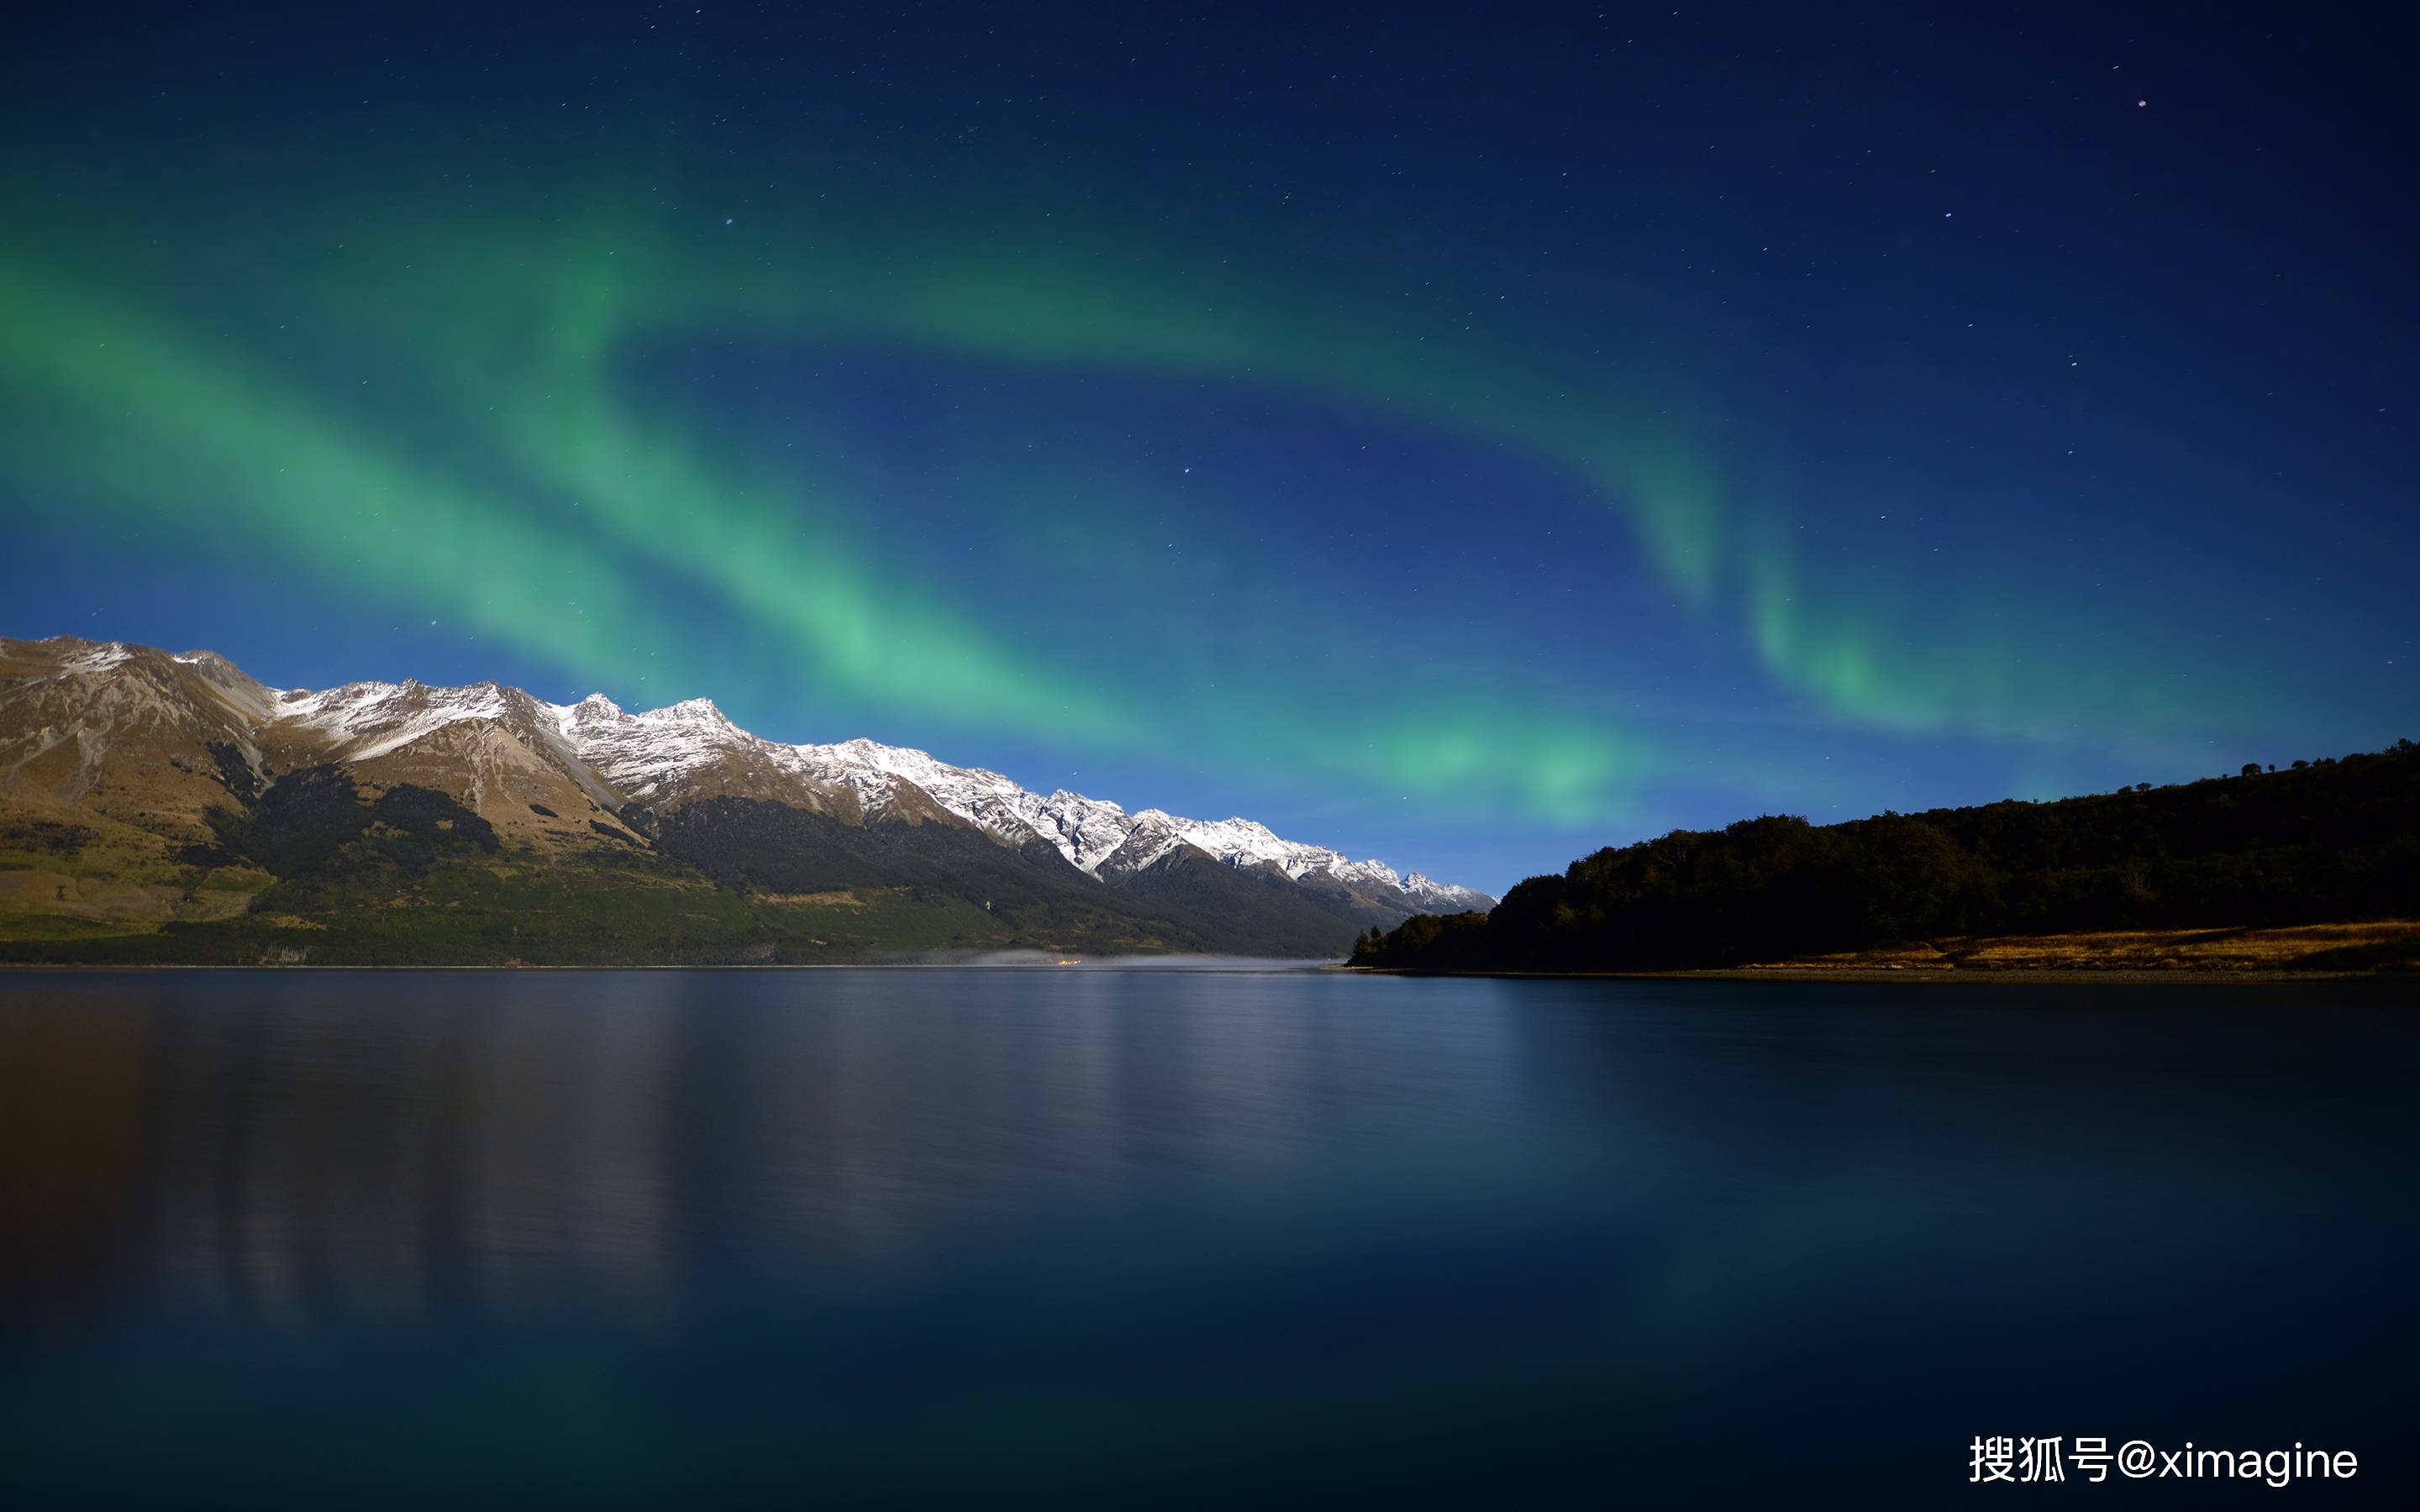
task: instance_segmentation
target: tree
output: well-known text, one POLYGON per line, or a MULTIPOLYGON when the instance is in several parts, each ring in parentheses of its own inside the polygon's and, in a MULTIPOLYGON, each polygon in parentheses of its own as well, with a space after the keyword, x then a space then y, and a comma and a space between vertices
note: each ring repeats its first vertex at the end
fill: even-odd
POLYGON ((2240 776, 2261 775, 2261 765, 2257 763, 2245 763, 2241 769, 2240 776))
MULTIPOLYGON (((1416 916, 1365 946, 1387 968, 1576 970, 1724 966, 1964 935, 2231 924, 2250 927, 2420 916, 2420 747, 2391 753, 2304 761, 2294 784, 2137 784, 2121 803, 2098 796, 1888 815, 1819 827, 1798 818, 1764 816, 1712 831, 1680 831, 1585 856, 1565 872, 1525 880, 1490 915, 1416 916)), ((2269 770, 2247 763, 2241 776, 2269 770)))

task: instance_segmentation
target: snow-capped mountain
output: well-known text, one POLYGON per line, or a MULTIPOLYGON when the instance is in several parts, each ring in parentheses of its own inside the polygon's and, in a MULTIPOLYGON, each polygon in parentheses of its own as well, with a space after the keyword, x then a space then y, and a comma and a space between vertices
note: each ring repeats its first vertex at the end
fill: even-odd
POLYGON ((350 743, 339 748, 346 759, 367 759, 409 744, 445 723, 534 713, 584 763, 628 800, 649 805, 710 790, 761 789, 774 773, 805 779, 826 800, 833 788, 851 794, 861 815, 876 816, 893 810, 910 789, 1011 847, 1039 840, 1088 875, 1134 872, 1160 862, 1179 846, 1189 845, 1234 869, 1272 869, 1293 881, 1325 880, 1420 911, 1488 909, 1496 900, 1479 891, 1403 873, 1376 859, 1356 861, 1330 848, 1285 840, 1249 818, 1192 821, 1151 808, 1130 814, 1119 805, 1062 790, 1039 795, 996 771, 949 764, 922 750, 861 738, 830 745, 780 745, 746 733, 705 698, 631 714, 599 692, 571 705, 545 704, 491 683, 446 690, 406 685, 353 684, 329 692, 286 694, 277 716, 337 732, 350 743), (757 780, 735 781, 735 771, 752 774, 757 780))
POLYGON ((1355 861, 1329 848, 1284 840, 1256 822, 1238 817, 1214 822, 1184 819, 1153 808, 1129 814, 1121 805, 1061 790, 1039 795, 992 770, 954 766, 920 750, 859 739, 836 745, 775 748, 800 760, 802 770, 820 780, 849 786, 872 808, 881 803, 884 779, 908 781, 953 813, 1013 846, 1038 838, 1087 874, 1136 872, 1158 862, 1184 844, 1236 869, 1270 868, 1295 882, 1313 877, 1408 899, 1417 910, 1490 909, 1496 900, 1475 889, 1441 885, 1417 873, 1405 877, 1379 860, 1355 861))
POLYGON ((778 745, 740 731, 708 701, 696 700, 644 713, 625 714, 598 694, 575 706, 549 706, 578 755, 634 798, 644 802, 736 761, 760 761, 824 788, 845 790, 867 817, 889 812, 911 791, 1013 848, 1039 840, 1088 875, 1131 873, 1157 863, 1187 844, 1234 869, 1269 868, 1296 882, 1313 877, 1419 910, 1490 909, 1496 900, 1475 889, 1441 885, 1416 873, 1408 878, 1377 859, 1356 861, 1332 849, 1281 839, 1260 824, 1239 817, 1215 822, 1184 819, 1155 809, 1130 813, 1117 804, 1062 790, 1039 795, 995 770, 954 766, 922 750, 859 739, 830 745, 778 745))
MULTIPOLYGON (((1297 887, 1333 906, 1371 918, 1493 907, 1489 895, 1277 835, 1248 818, 1200 821, 1065 792, 1038 795, 994 770, 953 765, 920 750, 859 739, 829 745, 780 745, 744 731, 704 698, 632 713, 601 694, 558 705, 490 681, 457 688, 364 681, 328 689, 268 690, 211 652, 170 656, 147 648, 68 639, 0 642, 0 764, 14 776, 62 741, 73 743, 77 762, 58 791, 66 798, 136 789, 134 772, 154 773, 166 762, 181 776, 222 782, 231 763, 254 785, 311 764, 338 763, 374 781, 408 781, 452 794, 504 831, 589 841, 590 812, 631 819, 716 798, 778 803, 850 824, 961 822, 1013 851, 1057 856, 1080 875, 1117 888, 1187 860, 1211 860, 1235 872, 1297 887), (128 743, 135 730, 156 728, 211 753, 189 761, 162 746, 128 743)), ((184 782, 173 804, 154 794, 150 813, 196 825, 211 790, 184 782)))

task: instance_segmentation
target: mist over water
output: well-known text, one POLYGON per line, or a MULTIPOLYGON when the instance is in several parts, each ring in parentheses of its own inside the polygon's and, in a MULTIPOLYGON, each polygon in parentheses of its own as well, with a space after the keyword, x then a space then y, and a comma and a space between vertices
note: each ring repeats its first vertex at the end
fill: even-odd
MULTIPOLYGON (((0 978, 1 1489, 29 1504, 462 1505, 1373 1501, 1945 1502, 1968 1493, 1968 1440, 1995 1433, 2356 1449, 2364 1476, 2314 1491, 2334 1504, 2399 1502, 2419 1238, 2405 1197, 2420 1141, 2408 990, 2356 987, 2124 988, 1380 980, 1233 964, 1221 970, 21 975, 0 978)), ((2145 1482, 2101 1492, 2155 1505, 2212 1491, 2145 1482)))

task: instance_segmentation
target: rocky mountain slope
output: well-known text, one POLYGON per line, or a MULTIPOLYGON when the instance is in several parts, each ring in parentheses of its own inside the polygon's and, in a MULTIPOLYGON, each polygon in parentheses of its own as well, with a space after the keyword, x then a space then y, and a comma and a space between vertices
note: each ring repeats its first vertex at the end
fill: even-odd
POLYGON ((220 656, 62 638, 0 641, 0 937, 17 958, 271 959, 816 960, 939 949, 1201 949, 1311 955, 1341 953, 1362 930, 1422 912, 1488 908, 1488 896, 1282 838, 1244 818, 1207 823, 1067 794, 1036 795, 999 774, 868 741, 789 747, 749 734, 703 699, 633 714, 600 695, 560 705, 494 683, 443 689, 411 682, 277 691, 260 686, 220 656))

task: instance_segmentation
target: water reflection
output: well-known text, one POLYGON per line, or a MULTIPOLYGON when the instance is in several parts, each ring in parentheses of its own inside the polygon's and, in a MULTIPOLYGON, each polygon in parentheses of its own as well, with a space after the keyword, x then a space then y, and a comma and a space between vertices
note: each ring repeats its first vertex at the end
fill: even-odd
POLYGON ((1098 1200, 1173 1176, 1273 1181, 1336 1141, 1397 1141, 1394 1161, 1437 1142, 1435 1098, 1498 1100, 1510 1066, 1488 1042, 1501 1023, 1488 1011, 1376 1037, 1306 996, 1301 978, 1067 973, 1001 997, 949 992, 972 974, 346 976, 179 980, 177 1006, 161 1007, 150 978, 85 979, 17 998, 0 1017, 0 1223, 21 1238, 0 1259, 0 1296, 14 1321, 71 1319, 113 1293, 291 1322, 332 1312, 609 1305, 622 1312, 677 1305, 702 1269, 876 1267, 904 1250, 1068 1199, 1098 1200))
POLYGON ((1618 1473, 1651 1501, 1683 1499, 1690 1463, 1722 1462, 1739 1502, 1804 1489, 1740 1460, 1741 1425, 1794 1454, 1884 1422, 1913 1446, 1893 1473, 1947 1497, 1975 1428, 2063 1414, 2068 1431, 2378 1439, 2418 1325, 2404 1280, 2420 1249, 2396 1191, 2420 1141, 2405 1004, 2353 995, 2290 1004, 2225 994, 1755 990, 1687 984, 1408 981, 1306 975, 907 972, 0 977, 0 1414, 47 1452, 0 1463, 0 1489, 76 1490, 175 1505, 192 1491, 233 1504, 422 1504, 438 1498, 758 1502, 982 1501, 1114 1493, 1125 1500, 1345 1499, 1419 1503, 1569 1498, 1618 1473))

